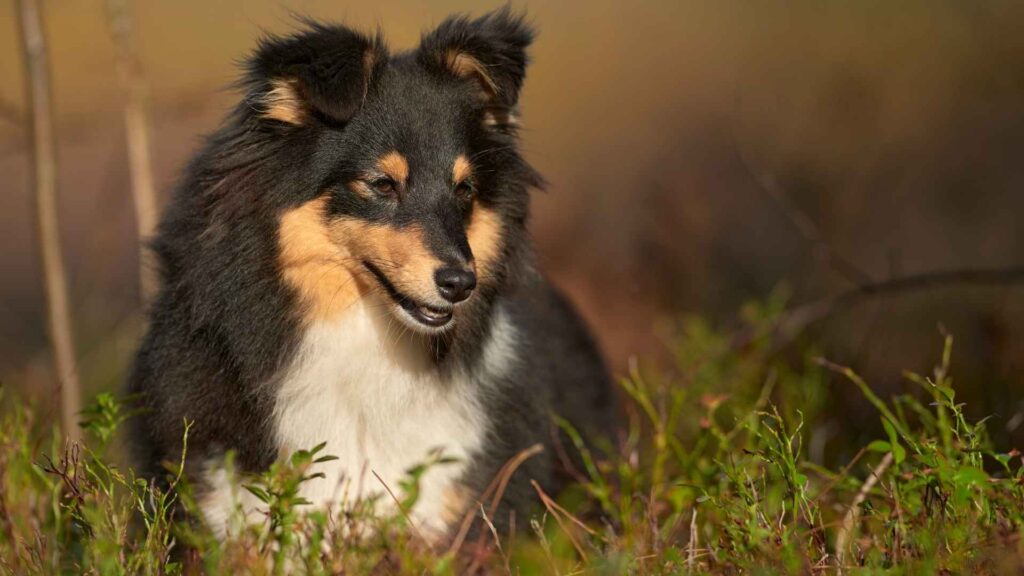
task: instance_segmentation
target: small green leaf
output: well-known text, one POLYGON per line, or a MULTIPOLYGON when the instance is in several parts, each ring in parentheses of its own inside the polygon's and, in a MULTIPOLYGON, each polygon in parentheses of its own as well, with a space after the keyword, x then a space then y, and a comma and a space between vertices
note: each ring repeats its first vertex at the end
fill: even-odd
POLYGON ((900 464, 905 460, 906 454, 906 450, 898 443, 894 443, 892 446, 893 450, 892 451, 894 459, 895 464, 900 464))
POLYGON ((260 500, 265 503, 269 503, 270 497, 268 493, 264 490, 256 486, 248 485, 242 486, 248 491, 255 496, 260 500))
POLYGON ((951 387, 940 385, 934 386, 951 404, 955 397, 955 391, 951 387))
POLYGON ((891 443, 881 440, 877 440, 872 442, 868 445, 866 449, 870 451, 882 453, 886 453, 891 451, 891 443))
POLYGON ((974 484, 986 484, 989 478, 984 471, 978 468, 970 466, 965 466, 958 469, 954 475, 953 480, 957 485, 966 486, 974 484))
POLYGON ((888 418, 882 417, 882 423, 891 443, 895 444, 897 441, 897 436, 895 428, 888 418))

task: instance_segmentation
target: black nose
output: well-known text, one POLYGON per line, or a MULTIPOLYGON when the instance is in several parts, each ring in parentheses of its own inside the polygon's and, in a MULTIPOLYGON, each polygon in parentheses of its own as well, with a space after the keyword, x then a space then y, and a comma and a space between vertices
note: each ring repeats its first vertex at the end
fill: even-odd
POLYGON ((447 300, 453 303, 457 303, 467 299, 475 287, 477 281, 475 273, 469 269, 449 267, 439 269, 435 273, 435 282, 441 295, 447 300))

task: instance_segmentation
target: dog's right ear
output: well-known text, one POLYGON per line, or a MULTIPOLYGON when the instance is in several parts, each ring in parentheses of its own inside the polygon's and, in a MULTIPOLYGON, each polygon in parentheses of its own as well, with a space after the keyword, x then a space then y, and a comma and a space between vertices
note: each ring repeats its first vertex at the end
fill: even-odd
POLYGON ((379 34, 369 37, 344 27, 307 22, 305 31, 286 37, 268 37, 261 40, 256 51, 248 61, 245 82, 248 107, 265 120, 300 126, 318 118, 342 124, 347 123, 362 105, 374 79, 389 59, 387 50, 379 34))
POLYGON ((447 77, 461 80, 475 87, 478 95, 487 106, 486 125, 500 129, 513 128, 516 124, 515 111, 525 76, 528 59, 526 52, 534 37, 534 31, 525 21, 524 16, 516 14, 507 6, 473 20, 463 16, 454 16, 444 21, 433 31, 424 35, 417 53, 417 60, 428 69, 447 77))

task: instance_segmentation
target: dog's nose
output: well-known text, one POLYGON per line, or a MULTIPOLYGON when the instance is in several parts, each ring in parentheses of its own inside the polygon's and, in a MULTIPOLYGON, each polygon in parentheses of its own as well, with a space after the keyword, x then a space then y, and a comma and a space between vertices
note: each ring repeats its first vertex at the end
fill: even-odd
POLYGON ((435 274, 435 282, 442 297, 453 303, 457 303, 467 299, 476 286, 477 279, 475 274, 472 270, 459 267, 447 267, 436 270, 435 274))

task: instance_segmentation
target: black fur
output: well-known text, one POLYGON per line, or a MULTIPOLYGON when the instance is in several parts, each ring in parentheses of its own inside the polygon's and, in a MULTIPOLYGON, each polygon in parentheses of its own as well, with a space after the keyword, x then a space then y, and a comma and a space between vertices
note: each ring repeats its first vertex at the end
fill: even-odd
POLYGON ((547 447, 545 454, 528 462, 514 477, 504 505, 522 511, 533 501, 530 477, 552 488, 556 463, 549 414, 561 413, 584 431, 611 434, 613 399, 605 369, 588 332, 566 301, 536 272, 527 232, 529 189, 542 181, 519 153, 514 126, 500 122, 489 127, 481 121, 486 113, 514 113, 524 78, 532 30, 506 9, 475 20, 453 17, 423 37, 419 50, 390 56, 382 41, 341 27, 310 23, 296 36, 264 39, 246 66, 242 102, 190 163, 152 243, 162 267, 163 286, 151 310, 149 331, 137 355, 128 388, 143 399, 145 412, 134 420, 132 441, 144 473, 162 478, 162 463, 179 458, 185 419, 194 422, 187 452, 190 473, 208 457, 234 450, 240 470, 261 472, 279 455, 270 427, 275 377, 289 364, 300 338, 302 306, 293 290, 283 282, 278 263, 277 224, 282 213, 332 190, 328 213, 401 227, 414 222, 425 228, 433 252, 454 260, 466 257, 467 205, 451 192, 444 170, 419 169, 402 203, 369 201, 345 191, 345 183, 368 170, 383 151, 400 148, 416 167, 440 166, 465 149, 473 157, 477 201, 500 214, 505 228, 498 269, 467 303, 469 319, 429 344, 442 371, 476 364, 494 306, 501 304, 521 336, 521 362, 488 400, 486 419, 493 424, 486 449, 467 475, 466 484, 479 492, 502 464, 519 451, 539 441, 547 447), (279 78, 291 78, 307 110, 300 126, 265 117, 266 96, 279 78), (450 49, 466 52, 483 64, 496 90, 483 100, 477 79, 460 77, 444 66, 450 49))

